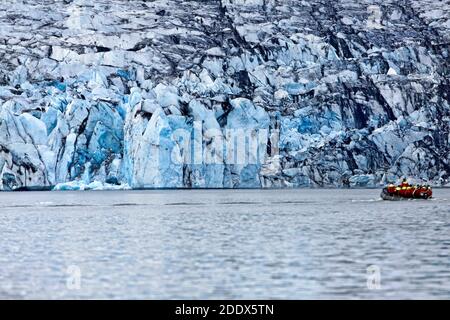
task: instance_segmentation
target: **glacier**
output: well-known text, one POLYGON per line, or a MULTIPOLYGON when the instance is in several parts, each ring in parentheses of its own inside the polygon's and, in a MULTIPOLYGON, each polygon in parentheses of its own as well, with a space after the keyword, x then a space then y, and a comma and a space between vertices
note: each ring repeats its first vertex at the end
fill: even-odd
POLYGON ((445 1, 418 0, 382 1, 357 0, 279 1, 274 0, 148 1, 26 0, 28 1, 0 1, 0 190, 48 189, 67 190, 138 188, 272 188, 295 187, 371 187, 410 176, 414 182, 447 186, 450 172, 450 4, 445 1), (237 161, 233 156, 235 140, 256 138, 239 155, 247 161, 237 161))

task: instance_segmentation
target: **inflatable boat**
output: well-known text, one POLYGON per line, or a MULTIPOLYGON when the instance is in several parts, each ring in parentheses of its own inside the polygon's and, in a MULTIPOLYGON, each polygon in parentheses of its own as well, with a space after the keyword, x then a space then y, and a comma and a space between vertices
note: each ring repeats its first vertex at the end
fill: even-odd
POLYGON ((387 187, 383 188, 380 195, 383 200, 394 200, 392 201, 398 200, 421 199, 428 199, 432 197, 432 189, 429 187, 424 187, 421 186, 417 187, 409 187, 405 188, 387 187))

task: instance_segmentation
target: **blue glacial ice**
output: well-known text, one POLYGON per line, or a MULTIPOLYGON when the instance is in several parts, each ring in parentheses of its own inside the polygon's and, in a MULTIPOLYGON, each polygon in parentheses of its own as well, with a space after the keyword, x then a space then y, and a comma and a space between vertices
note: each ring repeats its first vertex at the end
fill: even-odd
POLYGON ((56 190, 80 190, 130 188, 230 188, 349 186, 354 187, 375 186, 404 177, 414 177, 414 181, 446 186, 449 178, 450 96, 449 73, 449 7, 422 0, 409 1, 407 10, 400 12, 395 4, 384 4, 385 17, 380 26, 367 24, 365 1, 317 1, 251 1, 179 2, 177 8, 169 8, 167 1, 99 1, 89 7, 84 0, 71 2, 56 0, 53 4, 33 2, 0 5, 5 14, 0 20, 0 184, 0 190, 9 190, 52 187, 56 190), (237 141, 244 141, 244 150, 234 146, 237 141), (132 15, 134 8, 142 13, 139 17, 132 15), (432 11, 424 10, 425 1, 432 11))

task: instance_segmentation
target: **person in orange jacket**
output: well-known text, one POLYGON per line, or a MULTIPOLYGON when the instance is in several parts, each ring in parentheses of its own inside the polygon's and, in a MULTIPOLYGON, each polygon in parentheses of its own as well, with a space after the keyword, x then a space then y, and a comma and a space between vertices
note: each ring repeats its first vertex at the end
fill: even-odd
POLYGON ((410 187, 409 183, 408 183, 406 178, 403 178, 402 183, 401 181, 399 188, 400 186, 399 195, 404 197, 408 197, 409 192, 408 187, 410 187))
POLYGON ((399 193, 399 195, 405 197, 406 195, 406 187, 401 187, 399 193))
POLYGON ((396 192, 396 188, 394 184, 392 183, 390 183, 387 188, 387 192, 390 194, 394 194, 396 192))
POLYGON ((407 188, 406 186, 405 196, 408 198, 412 198, 413 196, 414 188, 412 186, 408 186, 407 188))
POLYGON ((409 183, 408 183, 406 178, 403 178, 402 183, 399 185, 403 188, 404 187, 408 187, 410 186, 409 183))

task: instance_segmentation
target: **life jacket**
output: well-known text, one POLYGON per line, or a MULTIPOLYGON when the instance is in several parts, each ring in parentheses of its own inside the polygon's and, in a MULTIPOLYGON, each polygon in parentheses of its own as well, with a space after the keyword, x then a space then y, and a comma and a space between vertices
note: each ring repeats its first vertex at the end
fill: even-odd
POLYGON ((399 194, 402 196, 406 196, 407 191, 407 187, 406 186, 402 186, 400 189, 399 194))
POLYGON ((393 184, 389 184, 391 185, 388 185, 387 189, 388 193, 392 194, 395 193, 396 189, 396 188, 393 184))

